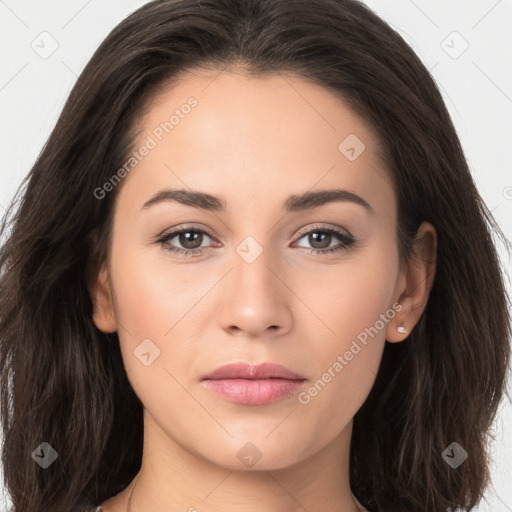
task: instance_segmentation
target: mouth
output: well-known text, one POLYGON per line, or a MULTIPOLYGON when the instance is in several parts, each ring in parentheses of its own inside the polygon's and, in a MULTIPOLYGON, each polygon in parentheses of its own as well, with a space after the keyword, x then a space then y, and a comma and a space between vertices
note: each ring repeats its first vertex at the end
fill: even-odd
POLYGON ((255 365, 241 362, 223 365, 203 377, 201 382, 207 389, 231 402, 246 405, 265 405, 273 403, 285 397, 290 397, 294 395, 307 379, 283 366, 272 363, 266 363, 255 365))

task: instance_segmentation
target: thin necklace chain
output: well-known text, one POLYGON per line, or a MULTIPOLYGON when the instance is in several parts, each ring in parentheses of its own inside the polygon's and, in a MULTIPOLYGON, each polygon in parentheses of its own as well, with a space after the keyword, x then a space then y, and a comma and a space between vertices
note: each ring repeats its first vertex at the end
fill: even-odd
POLYGON ((138 476, 134 486, 130 494, 127 506, 127 512, 131 512, 131 508, 130 505, 133 493, 138 482, 140 477, 140 472, 138 476))
MULTIPOLYGON (((130 506, 133 493, 138 482, 140 477, 140 472, 138 476, 134 486, 130 494, 127 506, 127 511, 125 512, 131 512, 131 506, 130 506)), ((366 512, 366 509, 362 507, 362 506, 357 500, 356 505, 361 510, 366 512)), ((352 496, 354 496, 353 493, 352 496)))

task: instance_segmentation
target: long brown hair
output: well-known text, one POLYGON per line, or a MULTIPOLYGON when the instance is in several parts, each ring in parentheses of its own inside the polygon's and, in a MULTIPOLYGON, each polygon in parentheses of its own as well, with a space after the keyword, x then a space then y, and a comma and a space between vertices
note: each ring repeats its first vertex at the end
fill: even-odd
POLYGON ((325 88, 340 97, 375 130, 398 200, 397 242, 402 260, 412 255, 414 234, 422 221, 430 221, 438 231, 437 273, 425 311, 405 343, 386 344, 374 388, 354 418, 350 457, 350 482, 353 493, 369 511, 448 511, 458 507, 469 511, 479 502, 489 481, 488 452, 489 431, 505 388, 510 358, 510 308, 493 236, 507 242, 476 188, 455 130, 435 82, 423 64, 401 36, 364 5, 354 0, 161 0, 148 3, 120 23, 101 44, 78 79, 48 141, 18 191, 2 221, 0 263, 0 371, 4 481, 16 512, 43 512, 84 511, 126 488, 141 467, 143 435, 142 405, 128 382, 116 334, 101 333, 94 325, 86 280, 92 268, 106 256, 118 187, 101 200, 94 194, 126 161, 133 148, 134 134, 146 101, 180 73, 194 68, 219 69, 236 66, 252 77, 287 71, 325 88), (470 455, 456 470, 447 464, 441 453, 455 441, 470 455), (37 453, 51 453, 49 448, 46 442, 59 456, 46 470, 36 463, 37 453))

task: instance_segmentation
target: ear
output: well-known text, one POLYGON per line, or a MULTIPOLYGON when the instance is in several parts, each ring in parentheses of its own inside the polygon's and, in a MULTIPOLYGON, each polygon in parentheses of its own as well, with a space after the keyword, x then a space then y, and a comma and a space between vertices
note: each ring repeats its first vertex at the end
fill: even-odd
POLYGON ((402 308, 388 325, 386 333, 386 340, 390 342, 399 342, 405 340, 419 320, 427 304, 430 291, 432 287, 436 270, 437 252, 437 234, 435 228, 429 222, 423 222, 416 233, 414 244, 414 252, 401 272, 398 282, 397 288, 398 300, 402 308), (406 332, 400 333, 396 327, 404 327, 406 332))
POLYGON ((104 332, 109 333, 117 331, 117 321, 116 321, 108 272, 106 266, 102 265, 100 270, 93 278, 88 287, 93 305, 93 321, 98 329, 104 332))

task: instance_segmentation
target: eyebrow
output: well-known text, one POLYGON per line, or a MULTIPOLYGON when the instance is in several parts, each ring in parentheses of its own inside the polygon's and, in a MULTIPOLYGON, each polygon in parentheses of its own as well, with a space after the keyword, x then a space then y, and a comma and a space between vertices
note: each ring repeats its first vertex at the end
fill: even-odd
MULTIPOLYGON (((299 195, 292 195, 285 201, 283 209, 287 212, 298 212, 313 209, 332 202, 351 202, 359 205, 365 208, 372 216, 375 212, 371 205, 360 196, 345 189, 328 189, 317 191, 309 191, 299 195)), ((141 210, 149 208, 151 206, 162 202, 173 201, 199 209, 216 212, 222 212, 226 211, 226 201, 222 198, 206 193, 197 191, 181 189, 166 189, 159 192, 145 202, 141 210)))

